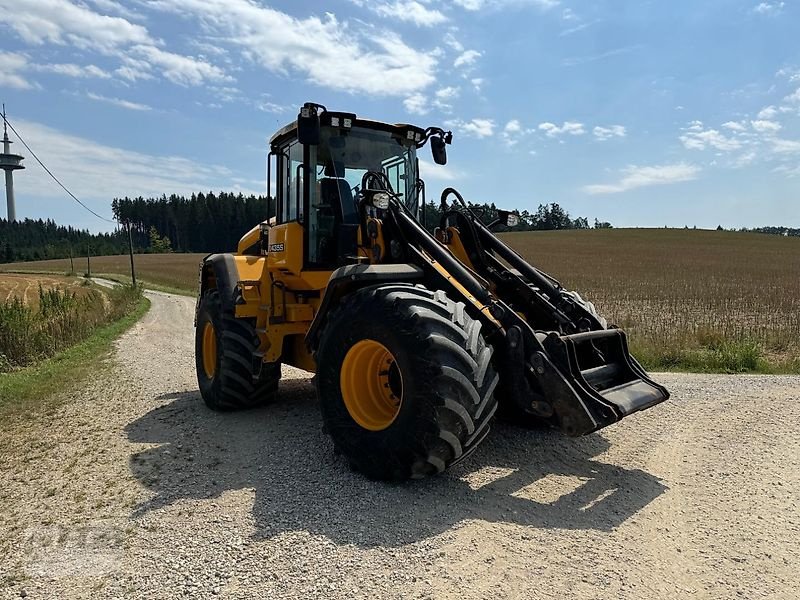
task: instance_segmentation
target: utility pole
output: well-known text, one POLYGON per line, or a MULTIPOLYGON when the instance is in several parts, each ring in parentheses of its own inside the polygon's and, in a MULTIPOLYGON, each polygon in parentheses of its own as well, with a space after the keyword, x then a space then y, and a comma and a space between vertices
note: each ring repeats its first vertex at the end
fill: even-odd
POLYGON ((86 276, 91 279, 90 258, 90 245, 87 241, 87 272, 86 276))
POLYGON ((132 284, 135 288, 137 284, 136 277, 133 252, 132 237, 130 225, 130 221, 126 221, 126 226, 128 235, 129 247, 129 251, 131 272, 132 284))
POLYGON ((73 253, 71 244, 70 242, 69 248, 70 268, 70 273, 71 275, 75 275, 74 265, 73 260, 73 253))

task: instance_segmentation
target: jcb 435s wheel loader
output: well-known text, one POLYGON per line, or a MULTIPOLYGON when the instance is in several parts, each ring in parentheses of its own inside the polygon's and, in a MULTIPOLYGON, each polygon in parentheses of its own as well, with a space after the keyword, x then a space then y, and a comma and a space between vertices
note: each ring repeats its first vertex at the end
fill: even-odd
POLYGON ((325 428, 337 447, 355 469, 374 479, 402 480, 438 473, 468 456, 486 437, 497 408, 519 424, 545 423, 573 437, 588 434, 668 399, 668 390, 652 381, 629 353, 624 332, 608 326, 590 304, 523 259, 491 231, 514 223, 515 215, 501 211, 495 223, 482 223, 453 188, 442 192, 442 205, 455 198, 432 236, 424 226, 425 185, 419 176, 418 149, 430 142, 434 162, 444 165, 452 134, 438 128, 376 122, 307 102, 295 121, 277 132, 270 141, 267 180, 276 179, 275 215, 243 236, 235 254, 212 254, 202 262, 196 321, 196 364, 200 391, 209 408, 220 410, 249 408, 275 399, 283 362, 314 373, 325 428))

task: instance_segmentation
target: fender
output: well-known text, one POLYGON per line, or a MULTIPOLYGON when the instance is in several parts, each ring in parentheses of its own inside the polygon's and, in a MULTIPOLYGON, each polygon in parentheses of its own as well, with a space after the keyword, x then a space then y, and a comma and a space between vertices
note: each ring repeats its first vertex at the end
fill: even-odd
POLYGON ((221 302, 224 309, 233 312, 235 308, 234 299, 234 292, 239 279, 238 271, 233 254, 208 254, 200 264, 199 291, 196 310, 203 295, 208 289, 217 289, 219 293, 221 302))
POLYGON ((318 311, 305 337, 306 345, 311 352, 315 351, 318 344, 321 327, 331 310, 343 296, 361 288, 386 282, 410 282, 424 279, 425 275, 424 270, 413 264, 399 264, 353 265, 343 266, 333 271, 329 280, 326 291, 318 311))

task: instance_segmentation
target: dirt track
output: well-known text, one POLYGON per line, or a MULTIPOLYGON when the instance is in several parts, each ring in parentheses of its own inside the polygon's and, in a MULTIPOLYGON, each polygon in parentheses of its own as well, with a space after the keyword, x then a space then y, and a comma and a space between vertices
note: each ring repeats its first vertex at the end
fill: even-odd
POLYGON ((796 598, 800 592, 800 424, 800 377, 659 375, 674 393, 673 401, 578 441, 499 425, 471 460, 441 477, 403 485, 374 484, 349 471, 322 432, 312 386, 306 374, 285 367, 280 403, 246 414, 215 414, 203 408, 193 376, 192 299, 153 293, 151 313, 119 342, 114 374, 75 393, 57 412, 5 426, 0 444, 0 593, 12 598, 91 597, 132 597, 329 598, 796 598))

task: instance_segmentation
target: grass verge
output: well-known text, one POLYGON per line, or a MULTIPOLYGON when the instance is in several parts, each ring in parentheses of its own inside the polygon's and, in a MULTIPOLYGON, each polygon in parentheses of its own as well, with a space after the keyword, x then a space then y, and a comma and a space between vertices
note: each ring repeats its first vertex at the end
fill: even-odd
POLYGON ((768 352, 757 342, 745 340, 729 341, 695 347, 683 347, 657 346, 638 343, 632 339, 631 352, 646 369, 652 371, 738 374, 742 373, 765 374, 800 374, 800 357, 796 353, 780 352, 768 352))
POLYGON ((53 391, 57 389, 62 390, 71 388, 79 381, 104 367, 103 360, 110 352, 113 341, 139 320, 149 310, 150 304, 148 298, 142 297, 131 312, 116 321, 98 328, 85 340, 35 365, 8 373, 0 374, 0 415, 6 416, 32 408, 46 406, 54 398, 53 391))

